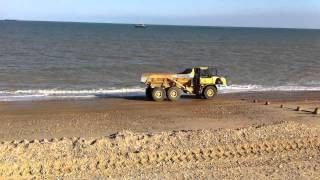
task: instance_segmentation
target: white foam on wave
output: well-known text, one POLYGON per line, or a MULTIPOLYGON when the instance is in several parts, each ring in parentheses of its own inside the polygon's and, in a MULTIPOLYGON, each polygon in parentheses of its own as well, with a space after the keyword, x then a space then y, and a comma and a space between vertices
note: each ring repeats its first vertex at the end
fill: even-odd
POLYGON ((274 91, 320 91, 320 86, 299 86, 295 85, 277 86, 272 86, 254 85, 231 85, 220 91, 223 93, 229 93, 248 92, 255 92, 274 91))
POLYGON ((101 89, 79 90, 70 90, 50 89, 28 90, 18 90, 12 91, 8 90, 4 91, 0 91, 0 101, 14 101, 35 100, 39 100, 62 99, 68 99, 87 98, 110 97, 117 97, 136 96, 143 95, 145 90, 142 88, 121 88, 117 89, 101 89))
MULTIPOLYGON (((0 91, 0 101, 17 101, 40 100, 63 99, 71 99, 100 98, 117 97, 140 96, 145 96, 145 89, 140 87, 133 87, 131 88, 123 88, 101 89, 75 90, 52 89, 26 90, 6 90, 0 91)), ((294 85, 280 86, 273 86, 251 85, 231 85, 220 90, 221 93, 228 93, 251 92, 278 91, 320 91, 320 86, 298 86, 294 85)))
POLYGON ((100 89, 80 90, 62 90, 56 89, 30 90, 26 90, 6 91, 0 91, 0 93, 4 93, 23 94, 32 94, 51 95, 81 95, 89 94, 87 95, 93 94, 91 95, 101 94, 120 95, 122 94, 123 95, 127 93, 132 93, 139 92, 143 90, 143 88, 121 88, 117 89, 100 89))

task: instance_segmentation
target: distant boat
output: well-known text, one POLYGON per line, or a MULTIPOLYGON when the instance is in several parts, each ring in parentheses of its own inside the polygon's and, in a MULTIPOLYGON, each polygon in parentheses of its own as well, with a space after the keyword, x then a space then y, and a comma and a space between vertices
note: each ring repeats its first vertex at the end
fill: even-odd
POLYGON ((2 21, 17 21, 19 20, 11 19, 5 19, 2 21))
POLYGON ((136 24, 135 27, 138 28, 145 28, 148 27, 144 24, 136 24))

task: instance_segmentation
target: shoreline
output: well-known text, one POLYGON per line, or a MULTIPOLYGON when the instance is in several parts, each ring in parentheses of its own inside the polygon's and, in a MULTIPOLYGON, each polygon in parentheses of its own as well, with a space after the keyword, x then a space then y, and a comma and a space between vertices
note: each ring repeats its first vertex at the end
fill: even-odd
MULTIPOLYGON (((112 90, 97 90, 97 92, 99 93, 85 94, 78 93, 72 94, 72 90, 66 90, 71 95, 63 95, 63 92, 61 95, 57 95, 65 90, 55 92, 52 90, 39 90, 42 91, 49 91, 49 95, 43 92, 43 94, 26 95, 6 96, 0 96, 0 102, 17 102, 50 101, 77 101, 88 100, 111 99, 131 99, 129 98, 143 99, 145 96, 145 90, 142 88, 127 89, 123 88, 124 89, 112 90), (105 92, 108 91, 108 93, 105 92)), ((236 98, 242 96, 247 98, 249 94, 255 96, 272 94, 276 96, 279 100, 284 99, 291 99, 304 97, 308 98, 313 97, 312 93, 316 99, 320 93, 320 90, 247 90, 233 91, 229 91, 224 92, 220 92, 218 96, 221 97, 234 97, 236 98)), ((195 95, 182 94, 182 99, 193 99, 195 95)), ((96 90, 88 90, 84 90, 84 92, 91 92, 89 91, 95 92, 96 90)), ((269 98, 274 99, 274 97, 269 96, 269 98)))
POLYGON ((320 118, 312 114, 313 110, 320 106, 320 91, 312 92, 278 92, 259 92, 224 94, 220 94, 213 100, 201 100, 191 96, 183 97, 179 102, 172 102, 168 101, 160 102, 147 101, 145 97, 141 96, 114 98, 108 98, 56 100, 26 101, 20 101, 0 102, 0 140, 14 140, 71 137, 98 137, 119 132, 125 130, 130 130, 134 132, 159 132, 177 130, 215 129, 224 128, 242 128, 254 125, 278 123, 284 121, 293 121, 313 126, 320 126, 320 121, 313 121, 320 118), (303 111, 297 112, 293 109, 300 105, 303 111), (265 101, 271 101, 269 106, 264 105, 265 101), (279 108, 282 103, 286 108, 279 108), (259 102, 253 103, 254 98, 259 102))

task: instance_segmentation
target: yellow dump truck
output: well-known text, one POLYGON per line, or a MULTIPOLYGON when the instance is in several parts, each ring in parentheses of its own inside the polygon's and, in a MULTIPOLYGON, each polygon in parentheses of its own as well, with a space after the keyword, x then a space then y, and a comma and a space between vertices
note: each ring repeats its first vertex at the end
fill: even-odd
POLYGON ((167 98, 171 101, 175 101, 179 99, 183 93, 190 94, 195 94, 197 97, 205 99, 211 99, 218 93, 218 89, 227 86, 227 81, 225 77, 219 76, 217 70, 213 68, 207 67, 193 67, 195 68, 190 68, 180 73, 175 74, 167 73, 146 73, 141 76, 141 82, 147 85, 146 92, 147 98, 152 99, 156 101, 161 101, 167 98))

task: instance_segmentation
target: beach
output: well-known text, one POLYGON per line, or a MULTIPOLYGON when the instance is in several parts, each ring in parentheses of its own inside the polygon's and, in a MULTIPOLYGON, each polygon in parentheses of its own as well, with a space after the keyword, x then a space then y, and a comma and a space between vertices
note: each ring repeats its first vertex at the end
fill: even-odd
POLYGON ((98 179, 104 177, 149 178, 147 179, 164 178, 168 179, 176 177, 194 178, 198 177, 229 178, 242 177, 248 179, 260 178, 265 179, 270 177, 279 178, 286 176, 290 178, 302 178, 319 177, 320 133, 320 116, 312 113, 320 104, 320 92, 253 92, 229 94, 221 94, 213 100, 203 100, 190 96, 183 97, 180 102, 159 102, 147 101, 144 96, 113 98, 102 98, 78 100, 25 101, 11 102, 0 102, 1 117, 0 172, 0 177, 25 178, 36 177, 85 178, 94 177, 98 179), (300 111, 296 111, 297 106, 301 107, 300 111), (267 100, 270 104, 265 106, 267 100))

